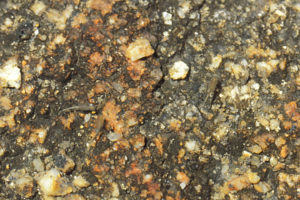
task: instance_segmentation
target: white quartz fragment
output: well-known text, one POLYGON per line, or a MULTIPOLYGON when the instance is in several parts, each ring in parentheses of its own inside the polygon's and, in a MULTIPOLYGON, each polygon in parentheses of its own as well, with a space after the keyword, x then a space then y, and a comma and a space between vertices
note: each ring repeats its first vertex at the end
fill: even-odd
POLYGON ((0 87, 10 87, 14 88, 19 89, 21 85, 21 72, 17 65, 18 65, 17 61, 17 57, 12 57, 6 61, 0 68, 0 87))
POLYGON ((171 14, 167 12, 163 12, 162 15, 164 22, 164 24, 168 25, 172 25, 172 14, 171 14))
POLYGON ((185 63, 182 61, 178 61, 173 64, 173 65, 169 70, 169 72, 171 79, 175 80, 184 79, 185 79, 189 71, 189 66, 185 63))

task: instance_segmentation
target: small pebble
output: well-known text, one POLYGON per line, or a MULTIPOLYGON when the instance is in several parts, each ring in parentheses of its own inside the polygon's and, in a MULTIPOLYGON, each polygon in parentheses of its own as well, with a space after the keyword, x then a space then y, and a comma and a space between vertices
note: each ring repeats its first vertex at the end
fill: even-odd
POLYGON ((178 172, 176 178, 180 183, 181 190, 182 189, 184 189, 186 187, 190 180, 188 176, 183 172, 178 172))
POLYGON ((172 25, 172 14, 171 14, 167 12, 163 12, 162 15, 163 21, 164 19, 164 24, 168 25, 172 25))
POLYGON ((155 53, 152 47, 151 46, 150 42, 146 39, 142 38, 139 38, 133 42, 129 44, 128 48, 127 48, 125 53, 126 57, 130 59, 132 61, 136 61, 142 58, 150 56, 155 53))
POLYGON ((90 184, 83 176, 79 175, 80 176, 75 176, 73 182, 74 185, 80 188, 84 188, 89 186, 90 184))
POLYGON ((39 174, 39 175, 37 178, 37 182, 43 194, 47 196, 63 196, 72 192, 73 191, 72 187, 67 184, 65 179, 62 177, 57 169, 56 169, 53 168, 48 171, 44 173, 39 174))
POLYGON ((18 65, 17 61, 17 57, 12 57, 3 64, 0 68, 0 86, 3 87, 10 87, 14 88, 19 89, 21 85, 21 72, 17 65, 18 65))
POLYGON ((185 79, 189 71, 189 66, 185 63, 182 61, 178 61, 173 64, 173 65, 169 70, 169 72, 171 79, 176 80, 185 79))
POLYGON ((259 183, 254 185, 255 190, 258 192, 263 193, 268 193, 266 192, 270 191, 271 188, 269 184, 265 182, 259 182, 259 183))

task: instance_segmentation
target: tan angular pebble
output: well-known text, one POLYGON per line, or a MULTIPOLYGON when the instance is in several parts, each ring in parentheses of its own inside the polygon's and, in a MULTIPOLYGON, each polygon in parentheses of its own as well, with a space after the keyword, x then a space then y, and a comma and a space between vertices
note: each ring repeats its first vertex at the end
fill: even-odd
POLYGON ((262 148, 258 145, 253 145, 248 148, 248 149, 250 152, 258 154, 262 152, 262 148))
POLYGON ((154 52, 153 48, 152 48, 150 43, 147 39, 141 38, 139 38, 133 42, 129 44, 128 48, 127 48, 125 53, 126 57, 130 59, 131 61, 135 61, 145 57, 151 56, 154 52))
POLYGON ((212 57, 211 63, 208 67, 209 70, 214 72, 215 71, 219 68, 222 62, 222 55, 218 55, 220 54, 217 55, 212 57))
POLYGON ((37 182, 43 194, 47 196, 63 196, 72 192, 73 190, 73 188, 68 184, 66 179, 62 177, 57 169, 56 169, 53 168, 48 171, 44 173, 40 173, 37 177, 37 182))
POLYGON ((272 60, 268 62, 258 62, 256 65, 256 69, 258 72, 258 76, 261 77, 265 78, 269 76, 273 71, 275 71, 279 62, 279 60, 272 60))
POLYGON ((247 175, 250 182, 250 183, 255 184, 259 182, 260 180, 260 178, 257 173, 253 172, 247 172, 247 174, 245 175, 247 175))
POLYGON ((169 72, 171 79, 176 80, 185 79, 188 74, 189 70, 189 66, 185 63, 182 61, 178 61, 173 64, 173 65, 169 70, 169 72))
POLYGON ((90 184, 83 176, 79 175, 80 176, 75 176, 73 182, 73 183, 76 187, 83 188, 88 187, 90 184))
POLYGON ((282 137, 278 137, 277 139, 276 137, 275 144, 277 147, 278 148, 279 148, 285 144, 286 144, 286 140, 282 137))
POLYGON ((187 150, 187 151, 192 153, 195 152, 199 151, 199 146, 197 142, 198 141, 192 140, 187 141, 185 143, 185 147, 187 150))
POLYGON ((47 18, 48 20, 56 25, 56 28, 60 29, 58 30, 63 30, 66 26, 67 20, 71 17, 73 10, 73 6, 71 5, 67 5, 69 6, 66 6, 65 10, 61 11, 54 9, 48 9, 47 14, 46 12, 47 18))
POLYGON ((13 57, 9 59, 0 67, 0 87, 10 87, 14 88, 19 89, 21 85, 21 72, 19 68, 18 69, 18 64, 17 57, 13 57))
POLYGON ((285 164, 280 162, 274 166, 273 171, 278 171, 285 168, 285 164))
POLYGON ((271 187, 268 183, 264 182, 259 182, 259 183, 254 185, 255 190, 258 192, 262 193, 266 193, 271 190, 271 187))
POLYGON ((275 131, 278 132, 281 130, 280 125, 280 124, 279 120, 275 119, 271 119, 270 122, 270 129, 275 131))
POLYGON ((35 171, 40 172, 44 171, 45 166, 44 165, 44 164, 40 158, 37 158, 33 160, 33 166, 35 171))
POLYGON ((10 110, 13 106, 12 107, 11 102, 9 98, 5 96, 1 97, 0 98, 0 107, 4 109, 5 110, 10 110))
POLYGON ((36 1, 30 8, 30 10, 34 12, 35 14, 39 16, 46 10, 47 6, 41 1, 36 1))

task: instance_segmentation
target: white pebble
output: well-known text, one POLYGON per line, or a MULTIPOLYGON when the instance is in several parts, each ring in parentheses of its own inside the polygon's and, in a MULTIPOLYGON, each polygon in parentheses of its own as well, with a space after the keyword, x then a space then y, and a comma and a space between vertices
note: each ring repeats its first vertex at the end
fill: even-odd
POLYGON ((185 79, 189 71, 189 66, 185 63, 182 61, 178 61, 173 64, 173 65, 169 70, 170 77, 174 80, 185 79))
POLYGON ((171 14, 167 12, 163 12, 162 15, 164 22, 164 24, 168 25, 172 25, 172 14, 171 14))
POLYGON ((20 88, 21 84, 21 74, 20 70, 17 66, 17 57, 12 57, 3 64, 0 68, 0 86, 5 87, 12 87, 18 89, 20 88))

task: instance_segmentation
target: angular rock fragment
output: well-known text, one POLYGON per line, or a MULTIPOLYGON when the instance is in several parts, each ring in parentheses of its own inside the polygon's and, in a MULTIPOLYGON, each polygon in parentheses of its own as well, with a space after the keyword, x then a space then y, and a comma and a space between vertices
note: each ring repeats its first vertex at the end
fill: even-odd
POLYGON ((152 55, 154 52, 153 48, 152 48, 150 43, 147 39, 141 38, 139 38, 133 42, 129 44, 128 48, 127 48, 125 53, 126 57, 132 61, 135 61, 152 55))
POLYGON ((0 87, 10 87, 14 88, 19 89, 21 85, 21 72, 19 68, 18 69, 17 57, 12 57, 3 64, 0 68, 0 87))

